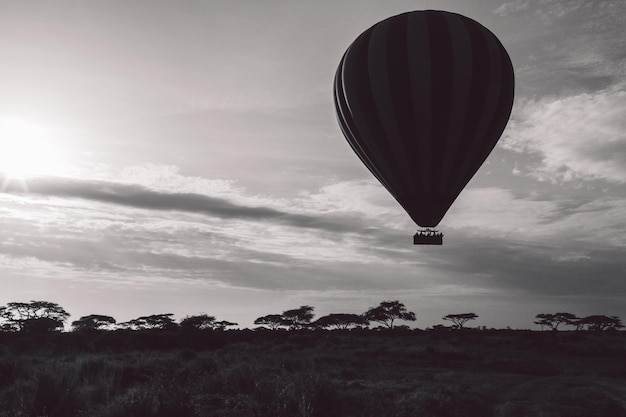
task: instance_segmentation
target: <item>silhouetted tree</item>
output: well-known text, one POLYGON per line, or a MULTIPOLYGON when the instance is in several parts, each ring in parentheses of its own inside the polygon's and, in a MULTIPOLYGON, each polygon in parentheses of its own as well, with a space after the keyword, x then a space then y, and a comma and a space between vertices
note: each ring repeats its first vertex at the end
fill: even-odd
POLYGON ((368 325, 369 323, 362 315, 345 313, 334 313, 321 317, 315 321, 314 325, 320 327, 324 328, 339 329, 348 329, 352 327, 356 327, 368 325))
POLYGON ((292 329, 299 329, 310 326, 310 324, 314 316, 313 309, 314 311, 314 307, 308 306, 301 306, 300 308, 284 311, 282 314, 283 321, 292 329))
POLYGON ((146 329, 168 329, 176 326, 176 324, 172 318, 173 314, 171 312, 166 314, 160 314, 147 316, 143 316, 120 324, 120 326, 130 328, 135 330, 146 329))
POLYGON ((442 318, 444 320, 453 321, 453 328, 462 329, 464 325, 467 321, 476 319, 479 316, 474 313, 464 313, 460 314, 451 314, 447 315, 442 318))
POLYGON ((220 330, 225 330, 227 327, 236 326, 239 324, 237 323, 231 322, 223 320, 224 321, 218 321, 214 323, 215 325, 215 329, 220 330))
POLYGON ((83 316, 77 320, 72 322, 72 328, 74 331, 95 330, 99 330, 112 325, 116 324, 116 320, 112 317, 104 315, 91 314, 93 315, 83 316))
POLYGON ((48 320, 39 324, 33 324, 35 320, 43 318, 53 320, 63 326, 69 315, 62 307, 55 303, 44 301, 33 301, 27 303, 23 302, 10 302, 0 310, 0 314, 7 322, 8 328, 13 328, 17 330, 22 330, 27 326, 32 329, 41 327, 46 328, 51 326, 52 322, 48 320))
POLYGON ((560 312, 562 313, 548 314, 539 314, 535 317, 540 320, 538 320, 533 323, 540 325, 542 330, 546 327, 554 331, 557 331, 560 324, 575 325, 579 319, 573 314, 560 312))
POLYGON ((613 330, 618 330, 624 327, 619 317, 615 316, 596 315, 592 315, 580 319, 580 324, 587 326, 588 330, 596 331, 613 330))
POLYGON ((198 315, 188 316, 181 320, 180 324, 182 328, 192 328, 201 330, 206 329, 211 329, 215 328, 216 320, 215 316, 210 316, 206 314, 202 314, 198 315))
POLYGON ((407 311, 405 305, 396 300, 397 301, 384 301, 379 304, 379 306, 370 308, 363 316, 367 321, 372 321, 380 323, 386 327, 392 329, 394 326, 394 320, 415 321, 416 319, 415 313, 407 311))
POLYGON ((62 330, 65 324, 61 320, 48 317, 39 317, 41 318, 26 319, 23 323, 22 331, 26 332, 37 333, 43 333, 62 330))
POLYGON ((283 316, 279 314, 272 314, 257 318, 254 322, 255 325, 266 326, 270 328, 271 330, 275 330, 282 326, 289 326, 289 324, 285 322, 283 316))

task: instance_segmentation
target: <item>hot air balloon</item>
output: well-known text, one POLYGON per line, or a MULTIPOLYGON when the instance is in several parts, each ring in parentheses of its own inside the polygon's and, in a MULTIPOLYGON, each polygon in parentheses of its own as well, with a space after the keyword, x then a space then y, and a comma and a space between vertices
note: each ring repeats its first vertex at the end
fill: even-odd
POLYGON ((514 75, 511 61, 505 49, 493 33, 472 19, 452 12, 428 10, 408 12, 388 18, 367 29, 348 47, 339 64, 334 81, 334 99, 339 125, 350 146, 369 170, 392 195, 420 228, 414 236, 414 244, 442 244, 442 234, 435 229, 454 201, 488 156, 504 130, 512 109, 514 93, 514 75))

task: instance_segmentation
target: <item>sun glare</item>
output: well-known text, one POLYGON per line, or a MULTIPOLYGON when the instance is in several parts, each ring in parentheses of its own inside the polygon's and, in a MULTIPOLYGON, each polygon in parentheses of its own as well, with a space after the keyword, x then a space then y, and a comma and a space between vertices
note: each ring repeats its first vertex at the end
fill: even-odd
POLYGON ((61 146, 54 134, 54 130, 22 119, 10 118, 0 118, 0 173, 4 173, 8 177, 17 179, 39 175, 59 175, 63 173, 66 163, 61 146))

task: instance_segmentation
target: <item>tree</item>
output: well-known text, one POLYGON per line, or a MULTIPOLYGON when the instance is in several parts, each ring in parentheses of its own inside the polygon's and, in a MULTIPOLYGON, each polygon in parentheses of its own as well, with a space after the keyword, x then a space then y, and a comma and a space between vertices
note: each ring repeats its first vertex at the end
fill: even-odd
POLYGON ((613 330, 618 330, 624 327, 619 317, 615 316, 595 315, 580 318, 580 322, 582 325, 586 325, 588 330, 596 331, 613 330))
POLYGON ((325 328, 338 329, 348 329, 352 327, 364 326, 370 323, 361 315, 356 314, 340 313, 334 313, 319 318, 314 324, 319 327, 325 328))
POLYGON ((26 332, 37 333, 44 333, 49 332, 58 331, 63 329, 64 325, 63 321, 54 318, 46 317, 39 317, 41 318, 26 319, 23 323, 22 331, 26 332))
POLYGON ((415 313, 407 311, 407 310, 403 303, 397 301, 384 301, 379 304, 379 306, 370 308, 363 316, 369 322, 374 321, 382 324, 388 328, 393 329, 395 320, 415 321, 416 319, 415 313))
POLYGON ((181 320, 180 326, 184 329, 195 329, 199 330, 212 329, 223 330, 230 326, 235 326, 239 324, 226 321, 216 321, 216 318, 203 313, 203 314, 191 316, 188 316, 181 320))
POLYGON ((476 319, 479 316, 474 313, 464 313, 460 314, 451 314, 447 315, 442 318, 444 320, 453 321, 453 328, 462 329, 464 325, 467 321, 476 319))
POLYGON ((176 326, 176 324, 172 318, 173 314, 171 312, 166 314, 160 314, 147 316, 143 316, 121 324, 119 325, 136 330, 145 329, 150 330, 154 329, 158 329, 162 330, 171 328, 176 326))
POLYGON ((215 329, 220 330, 224 330, 228 327, 232 326, 236 326, 239 324, 237 323, 231 322, 224 320, 220 321, 215 322, 215 329))
POLYGON ((538 320, 533 323, 540 325, 542 330, 546 327, 554 331, 557 331, 560 324, 572 325, 576 325, 579 318, 573 314, 569 313, 565 313, 561 313, 549 314, 539 314, 535 317, 540 320, 538 320))
POLYGON ((285 325, 287 325, 292 329, 299 329, 310 326, 310 324, 314 316, 313 309, 314 311, 314 307, 308 306, 301 306, 300 308, 285 311, 281 314, 285 325))
POLYGON ((52 302, 31 300, 29 303, 21 302, 10 302, 0 310, 0 314, 7 322, 8 327, 18 330, 23 330, 27 326, 31 329, 37 326, 49 327, 52 322, 46 321, 48 325, 34 325, 32 321, 45 318, 56 321, 61 327, 70 315, 62 307, 57 304, 52 302))
POLYGON ((285 322, 282 315, 278 314, 271 314, 257 318, 254 322, 255 325, 266 326, 270 328, 271 330, 275 330, 282 326, 289 326, 285 322))
POLYGON ((72 327, 74 331, 96 330, 100 330, 112 325, 116 324, 116 320, 112 317, 104 315, 91 314, 93 315, 83 316, 77 320, 72 322, 72 327))
POLYGON ((199 314, 201 315, 188 316, 183 319, 180 324, 182 328, 187 329, 191 328, 201 330, 207 329, 211 329, 215 328, 216 317, 205 314, 199 314))

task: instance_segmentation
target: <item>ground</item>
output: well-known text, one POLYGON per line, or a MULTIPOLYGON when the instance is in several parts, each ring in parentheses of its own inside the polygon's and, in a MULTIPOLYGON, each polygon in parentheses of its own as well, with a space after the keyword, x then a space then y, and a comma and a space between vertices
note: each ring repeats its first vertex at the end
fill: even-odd
POLYGON ((306 416, 437 417, 615 417, 626 416, 626 333, 542 332, 499 330, 369 331, 211 331, 183 332, 178 329, 167 331, 126 331, 28 335, 3 334, 0 361, 0 416, 125 417, 245 416, 292 417, 306 416))

